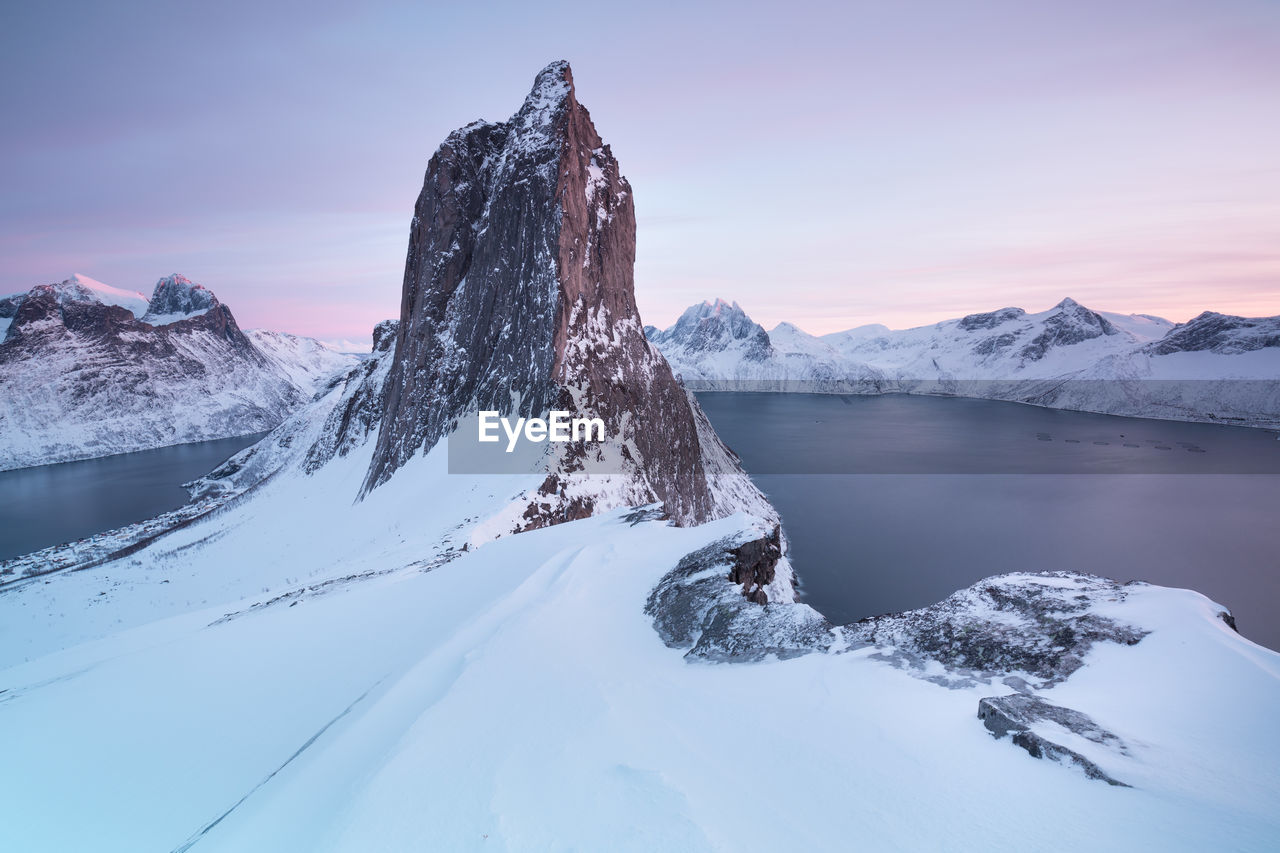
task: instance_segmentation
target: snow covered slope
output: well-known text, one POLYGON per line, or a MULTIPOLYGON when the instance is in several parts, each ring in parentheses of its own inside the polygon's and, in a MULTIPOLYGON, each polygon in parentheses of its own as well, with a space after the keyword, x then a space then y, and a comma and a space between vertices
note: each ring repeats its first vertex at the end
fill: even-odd
POLYGON ((1093 311, 1068 298, 1048 310, 1030 315, 1019 308, 1007 308, 898 332, 876 325, 816 337, 786 322, 766 333, 736 305, 720 301, 693 306, 667 331, 651 330, 650 337, 692 390, 756 390, 855 393, 937 393, 1015 400, 1054 407, 1180 420, 1221 421, 1258 426, 1280 426, 1280 318, 1237 318, 1207 312, 1180 326, 1150 315, 1123 315, 1093 311))
POLYGON ((153 297, 162 314, 151 312, 147 299, 77 276, 58 284, 38 286, 26 293, 0 301, 0 313, 10 314, 0 352, 0 470, 72 460, 269 430, 307 400, 334 371, 349 368, 355 359, 332 352, 317 342, 271 332, 242 333, 230 312, 209 290, 178 275, 159 280, 153 297))
POLYGON ((295 386, 306 391, 317 392, 337 374, 351 369, 359 359, 351 354, 339 352, 317 339, 287 333, 261 329, 247 329, 244 334, 253 344, 274 366, 278 372, 289 378, 295 386))
POLYGON ((1272 795, 1280 783, 1280 657, 1232 633, 1212 603, 1193 592, 1138 585, 1123 587, 1072 576, 1011 576, 920 623, 1007 627, 993 673, 932 651, 908 623, 883 626, 880 638, 830 628, 804 605, 753 605, 734 592, 714 558, 759 529, 744 515, 683 529, 625 510, 473 545, 472 527, 529 485, 511 477, 449 475, 443 444, 353 505, 372 455, 368 444, 307 474, 282 473, 211 516, 112 563, 13 584, 0 593, 0 713, 6 772, 0 775, 0 848, 32 851, 505 849, 716 850, 842 849, 853 837, 869 849, 938 850, 1269 850, 1280 829, 1272 795), (996 740, 977 716, 982 699, 1025 694, 1091 720, 1070 730, 1049 715, 1028 724, 1046 743, 1059 744, 1128 788, 1105 785, 1072 760, 1035 760, 1008 735, 996 740), (658 631, 645 609, 679 563, 688 567, 675 584, 714 584, 725 592, 686 643, 658 631), (792 650, 747 664, 688 654, 728 617, 745 661, 769 644, 792 650), (1042 590, 1070 606, 1049 631, 1001 605, 1019 589, 1042 590), (1094 641, 1055 653, 1064 626, 1094 641), (1036 656, 1045 653, 1066 678, 1042 678, 1036 656), (1125 626, 1117 640, 1099 638, 1107 625, 1125 626))

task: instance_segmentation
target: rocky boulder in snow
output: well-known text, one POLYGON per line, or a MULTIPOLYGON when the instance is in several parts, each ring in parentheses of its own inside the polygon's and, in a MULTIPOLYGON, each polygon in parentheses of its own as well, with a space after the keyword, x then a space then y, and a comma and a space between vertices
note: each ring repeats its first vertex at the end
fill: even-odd
POLYGON ((730 582, 741 585, 745 596, 750 600, 758 604, 768 604, 768 598, 765 588, 775 581, 777 565, 782 556, 781 537, 780 526, 775 526, 768 535, 744 543, 731 550, 733 562, 729 575, 730 582))
POLYGON ((1060 706, 1034 695, 1016 693, 1011 695, 985 698, 979 701, 978 717, 996 739, 1010 736, 1013 744, 1026 750, 1031 756, 1073 765, 1079 768, 1089 777, 1115 786, 1129 787, 1106 773, 1092 760, 1036 731, 1041 728, 1066 732, 1128 756, 1128 750, 1122 739, 1100 726, 1089 716, 1073 709, 1060 706))
POLYGON ((1133 646, 1147 633, 1139 627, 1119 623, 1094 611, 1097 604, 1124 599, 1127 585, 1104 578, 1078 573, 1057 572, 1037 574, 1008 574, 985 579, 929 607, 904 613, 870 617, 844 628, 850 642, 890 647, 894 663, 925 670, 929 661, 941 663, 952 673, 942 680, 969 676, 985 679, 1018 673, 1037 679, 1041 687, 1060 682, 1079 669, 1086 654, 1095 643, 1110 642, 1133 646))

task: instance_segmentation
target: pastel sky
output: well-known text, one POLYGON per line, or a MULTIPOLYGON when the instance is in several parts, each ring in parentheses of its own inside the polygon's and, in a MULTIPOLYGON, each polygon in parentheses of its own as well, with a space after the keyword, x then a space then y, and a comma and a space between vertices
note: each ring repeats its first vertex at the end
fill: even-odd
POLYGON ((409 220, 428 158, 448 131, 477 118, 505 119, 518 107, 536 72, 554 58, 571 60, 579 93, 635 188, 638 219, 637 296, 645 322, 666 327, 688 304, 718 296, 736 300, 766 328, 785 318, 817 334, 875 321, 901 328, 1010 304, 1041 311, 1068 295, 1098 310, 1156 313, 1181 322, 1205 309, 1255 316, 1280 314, 1280 3, 1270 0, 1199 2, 937 2, 527 3, 125 2, 53 2, 6 4, 0 15, 0 258, 0 295, 82 273, 115 286, 148 291, 160 276, 178 271, 213 288, 243 324, 366 343, 373 323, 397 315, 409 220))

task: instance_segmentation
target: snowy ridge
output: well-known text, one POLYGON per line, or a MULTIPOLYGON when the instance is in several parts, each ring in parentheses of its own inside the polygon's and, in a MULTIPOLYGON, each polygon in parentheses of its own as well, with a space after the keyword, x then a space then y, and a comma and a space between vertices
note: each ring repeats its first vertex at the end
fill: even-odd
POLYGON ((336 374, 351 369, 355 360, 350 354, 339 352, 322 342, 312 338, 262 329, 248 329, 245 333, 252 343, 275 367, 277 371, 287 377, 297 388, 318 391, 336 374))
POLYGON ((1280 427, 1280 318, 1239 318, 1207 312, 1180 326, 1150 315, 1124 315, 1093 311, 1068 298, 1046 311, 1030 314, 1019 308, 1008 308, 895 332, 877 324, 817 337, 785 322, 766 333, 755 324, 736 306, 719 301, 691 307, 669 330, 651 330, 649 334, 690 389, 827 392, 832 393, 935 393, 1014 400, 1048 406, 1123 415, 1280 427))

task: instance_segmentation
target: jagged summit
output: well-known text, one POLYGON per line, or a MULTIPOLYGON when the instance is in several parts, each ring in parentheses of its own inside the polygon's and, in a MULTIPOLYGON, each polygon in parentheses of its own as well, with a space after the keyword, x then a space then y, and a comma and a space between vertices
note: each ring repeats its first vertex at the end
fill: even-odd
POLYGON ((717 298, 696 304, 685 310, 675 324, 665 331, 656 331, 649 337, 657 345, 665 347, 675 345, 690 350, 710 353, 741 349, 741 357, 750 360, 759 360, 768 357, 772 350, 769 334, 749 317, 736 301, 732 302, 717 298))
MULTIPOLYGON (((738 469, 659 354, 646 340, 634 297, 635 218, 631 188, 576 96, 570 64, 559 60, 541 70, 519 110, 506 123, 475 122, 451 133, 430 160, 412 220, 393 361, 384 390, 385 405, 364 491, 378 487, 414 456, 431 449, 463 419, 481 410, 535 418, 554 408, 601 417, 616 445, 591 451, 595 458, 553 458, 543 487, 524 498, 527 504, 515 527, 520 529, 588 516, 608 507, 663 501, 668 515, 680 522, 698 522, 733 510, 718 499, 708 480, 708 459, 732 477, 738 469), (604 463, 612 452, 611 484, 607 494, 579 475, 586 462, 604 463)), ((347 446, 341 434, 331 444, 347 446)))
POLYGON ((216 296, 203 285, 195 283, 184 276, 174 273, 159 280, 154 288, 150 303, 149 309, 141 319, 152 325, 163 325, 186 317, 202 315, 220 304, 216 296))

